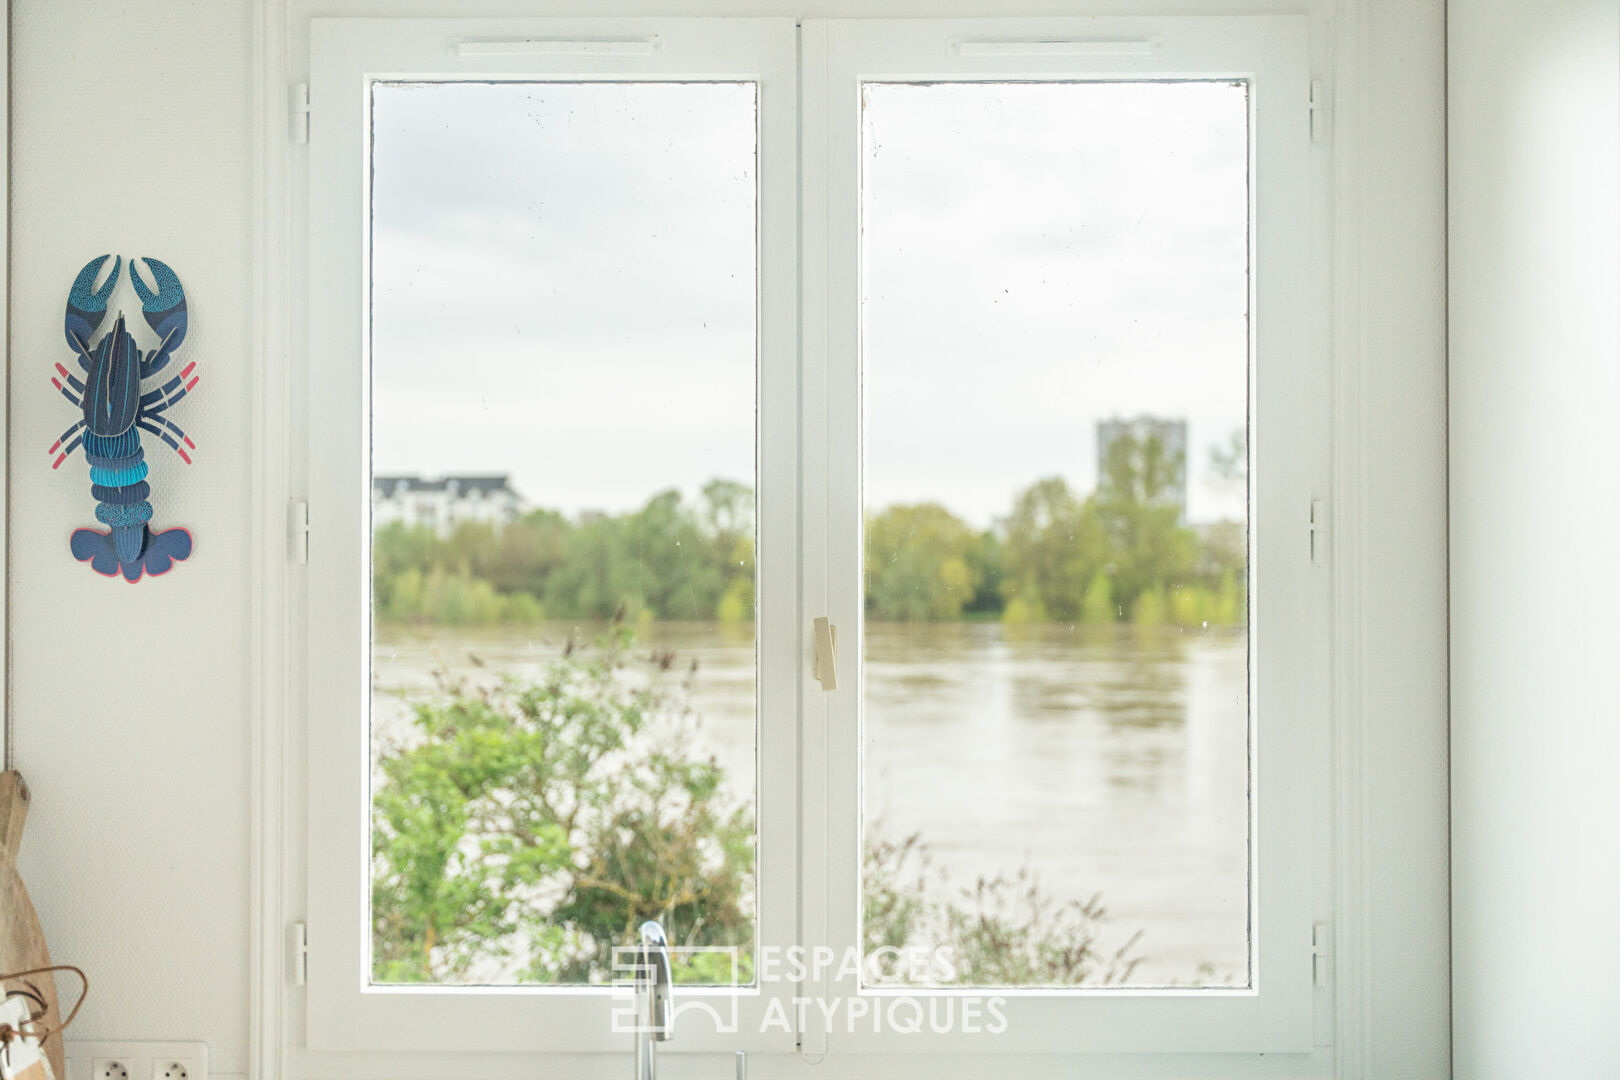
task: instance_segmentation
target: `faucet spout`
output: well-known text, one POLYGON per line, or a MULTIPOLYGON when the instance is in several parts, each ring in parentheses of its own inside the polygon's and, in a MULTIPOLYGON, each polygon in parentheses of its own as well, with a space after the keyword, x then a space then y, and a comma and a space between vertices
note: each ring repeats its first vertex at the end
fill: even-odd
POLYGON ((665 931, 659 922, 648 920, 638 928, 639 946, 636 964, 636 986, 637 1024, 635 1066, 637 1080, 656 1080, 656 1062, 655 1043, 667 1041, 673 1038, 672 977, 665 931))

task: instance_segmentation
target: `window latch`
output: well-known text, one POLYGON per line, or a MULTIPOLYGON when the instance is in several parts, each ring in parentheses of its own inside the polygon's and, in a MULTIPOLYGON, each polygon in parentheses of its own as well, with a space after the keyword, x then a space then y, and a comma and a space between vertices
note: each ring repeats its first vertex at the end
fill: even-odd
POLYGON ((1326 505, 1322 499, 1312 499, 1310 506, 1309 533, 1310 537, 1310 553, 1312 565, 1324 565, 1328 534, 1328 525, 1326 505))
POLYGON ((309 129, 311 108, 308 83, 297 83, 291 87, 289 103, 289 135, 292 142, 298 144, 306 144, 309 140, 309 129))
POLYGON ((1309 124, 1310 138, 1313 143, 1322 143, 1326 141, 1329 116, 1329 104, 1325 84, 1322 79, 1313 79, 1310 84, 1309 99, 1309 124))
POLYGON ((838 633, 836 626, 832 625, 827 617, 816 617, 814 621, 814 650, 813 673, 824 691, 834 691, 837 685, 836 654, 838 633))
POLYGON ((307 501, 295 500, 289 503, 288 532, 289 556, 294 564, 307 564, 309 556, 309 509, 307 501))
POLYGON ((1312 958, 1313 982, 1316 987, 1321 988, 1329 985, 1329 964, 1331 960, 1331 930, 1327 923, 1315 923, 1312 930, 1312 958))
POLYGON ((291 925, 289 939, 289 964, 294 984, 302 987, 307 984, 309 950, 308 945, 307 924, 301 922, 291 925))

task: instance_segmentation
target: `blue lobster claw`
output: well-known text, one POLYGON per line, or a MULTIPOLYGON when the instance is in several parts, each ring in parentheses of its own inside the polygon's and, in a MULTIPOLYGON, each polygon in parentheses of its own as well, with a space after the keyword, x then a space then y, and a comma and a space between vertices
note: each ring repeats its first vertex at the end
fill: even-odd
POLYGON ((104 255, 92 260, 83 267, 73 282, 66 308, 64 330, 68 343, 78 354, 87 355, 90 339, 105 317, 108 300, 117 285, 122 261, 120 256, 100 291, 94 289, 95 280, 109 255, 104 255))
POLYGON ((136 269, 136 259, 132 258, 130 272, 131 281, 142 302, 145 319, 162 341, 157 353, 166 359, 168 354, 177 349, 185 337, 188 321, 187 308, 181 283, 172 269, 164 263, 151 257, 140 257, 157 284, 157 290, 153 291, 145 283, 136 269))

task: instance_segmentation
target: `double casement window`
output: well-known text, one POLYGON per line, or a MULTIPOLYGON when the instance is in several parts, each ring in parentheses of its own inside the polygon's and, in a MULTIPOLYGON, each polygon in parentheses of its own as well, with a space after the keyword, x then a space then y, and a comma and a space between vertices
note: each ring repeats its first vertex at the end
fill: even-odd
POLYGON ((313 20, 310 45, 309 226, 309 728, 308 1046, 318 1051, 446 1050, 446 1032, 474 1033, 477 1051, 629 1052, 620 954, 644 919, 662 921, 675 948, 677 1032, 665 1051, 775 1053, 1303 1053, 1321 1042, 1314 943, 1327 919, 1328 579, 1312 514, 1329 480, 1325 145, 1313 140, 1308 19, 1257 17, 988 20, 598 19, 313 20))

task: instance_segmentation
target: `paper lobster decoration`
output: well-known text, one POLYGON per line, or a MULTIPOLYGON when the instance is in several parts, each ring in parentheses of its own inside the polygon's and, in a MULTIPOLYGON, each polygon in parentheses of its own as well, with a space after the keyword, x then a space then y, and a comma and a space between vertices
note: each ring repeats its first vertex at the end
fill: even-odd
POLYGON ((131 259, 129 278, 142 303, 144 318, 161 339, 155 351, 141 352, 119 313, 111 330, 92 346, 90 339, 105 318, 108 300, 117 285, 122 261, 120 256, 99 292, 93 286, 109 254, 90 261, 75 278, 66 307, 65 334, 84 376, 82 381, 59 362, 52 383, 83 415, 50 448, 55 469, 82 444, 89 463, 96 519, 108 529, 76 528, 69 539, 73 556, 108 578, 120 574, 130 583, 165 573, 192 553, 192 536, 183 527, 155 531, 149 526, 153 514, 141 430, 162 440, 189 465, 193 442, 165 414, 197 385, 193 362, 158 387, 142 393, 143 382, 160 374, 186 337, 187 307, 179 279, 167 265, 151 257, 143 259, 158 289, 149 289, 131 259))

